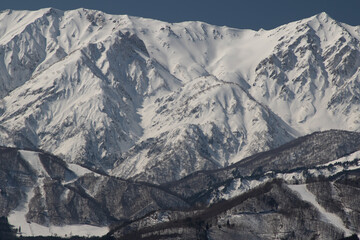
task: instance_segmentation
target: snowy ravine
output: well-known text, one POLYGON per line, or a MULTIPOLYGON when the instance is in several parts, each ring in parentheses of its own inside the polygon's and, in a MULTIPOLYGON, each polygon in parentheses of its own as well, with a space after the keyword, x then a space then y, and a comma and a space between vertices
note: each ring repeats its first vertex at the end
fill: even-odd
POLYGON ((90 167, 107 171, 111 175, 156 183, 162 183, 178 179, 195 171, 220 168, 236 162, 247 156, 279 146, 297 137, 316 131, 336 128, 359 131, 360 81, 360 28, 337 22, 325 13, 284 25, 272 30, 244 30, 215 26, 200 22, 169 23, 124 15, 110 15, 99 11, 83 9, 64 11, 49 8, 36 11, 17 11, 7 10, 0 13, 0 145, 43 150, 59 156, 70 163, 80 163, 90 167))

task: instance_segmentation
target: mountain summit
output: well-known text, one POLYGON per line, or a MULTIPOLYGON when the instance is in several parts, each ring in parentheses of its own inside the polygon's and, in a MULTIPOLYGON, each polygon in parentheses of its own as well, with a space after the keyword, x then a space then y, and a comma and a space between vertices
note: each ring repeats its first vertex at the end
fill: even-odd
POLYGON ((115 176, 160 183, 178 179, 195 171, 219 168, 236 162, 249 155, 274 148, 295 138, 316 131, 337 128, 359 132, 360 124, 358 113, 360 104, 360 28, 337 22, 324 13, 267 31, 242 30, 225 27, 219 27, 200 22, 169 23, 124 15, 110 15, 96 10, 78 9, 65 12, 51 8, 34 11, 3 11, 0 15, 0 145, 43 150, 61 157, 70 162, 104 170, 115 176))
POLYGON ((0 15, 0 212, 3 224, 9 223, 15 227, 19 236, 51 236, 98 235, 118 239, 337 239, 360 233, 359 213, 360 121, 360 28, 338 22, 324 13, 284 25, 272 30, 245 30, 214 26, 200 22, 169 23, 136 17, 110 15, 99 11, 84 9, 65 11, 49 8, 36 11, 2 11, 0 15))

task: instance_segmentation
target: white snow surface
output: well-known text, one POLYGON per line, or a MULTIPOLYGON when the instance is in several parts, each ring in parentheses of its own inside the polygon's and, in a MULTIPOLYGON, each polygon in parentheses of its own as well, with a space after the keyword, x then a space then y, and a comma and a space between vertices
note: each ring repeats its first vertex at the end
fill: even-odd
POLYGON ((353 233, 348 229, 346 228, 343 222, 340 217, 335 214, 329 212, 324 209, 317 201, 315 195, 310 192, 306 187, 306 184, 301 184, 299 185, 288 185, 288 187, 299 194, 303 200, 311 203, 321 214, 323 218, 323 220, 331 224, 344 231, 345 235, 345 236, 349 236, 353 233))
POLYGON ((98 174, 90 170, 79 165, 70 163, 69 165, 68 163, 68 169, 75 173, 76 175, 76 176, 80 177, 86 174, 90 173, 94 175, 95 176, 100 176, 100 174, 98 174))
POLYGON ((43 166, 39 158, 38 154, 39 154, 38 152, 23 150, 19 150, 19 152, 22 158, 27 161, 30 165, 36 172, 38 176, 46 177, 50 177, 49 176, 47 172, 43 166))
POLYGON ((356 159, 360 160, 360 151, 357 151, 353 153, 346 156, 342 157, 338 159, 319 166, 327 166, 331 164, 342 163, 350 162, 356 160, 356 159))
POLYGON ((26 199, 25 199, 21 202, 17 208, 10 212, 8 219, 9 223, 15 227, 16 228, 21 227, 21 231, 24 235, 28 234, 32 236, 33 234, 31 226, 26 220, 26 215, 29 209, 28 207, 29 203, 29 202, 34 195, 34 188, 29 188, 26 195, 26 199))
POLYGON ((125 178, 134 177, 164 163, 168 158, 167 153, 156 153, 153 149, 171 148, 173 156, 182 156, 166 167, 176 169, 175 179, 201 169, 226 166, 254 153, 276 147, 296 137, 320 130, 335 128, 358 131, 360 127, 359 110, 360 63, 359 28, 335 21, 325 13, 284 25, 272 30, 246 30, 215 26, 200 22, 167 23, 155 20, 123 15, 110 15, 96 10, 80 9, 64 11, 49 8, 36 11, 17 11, 7 10, 0 13, 0 144, 8 146, 35 147, 60 156, 70 163, 90 163, 105 169, 112 169, 111 174, 125 178), (196 153, 176 151, 188 143, 196 153), (195 162, 186 162, 185 156, 196 156, 195 162), (209 145, 204 158, 203 144, 209 145), (145 145, 152 139, 156 139, 155 144, 145 145))

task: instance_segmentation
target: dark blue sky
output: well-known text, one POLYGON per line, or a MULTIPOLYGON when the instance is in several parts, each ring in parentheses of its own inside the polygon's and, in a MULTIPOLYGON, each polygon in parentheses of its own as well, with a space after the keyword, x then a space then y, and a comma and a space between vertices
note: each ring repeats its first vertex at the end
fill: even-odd
POLYGON ((206 0, 103 0, 1 0, 0 9, 23 9, 32 10, 47 7, 54 7, 63 10, 73 9, 82 7, 87 8, 101 10, 108 13, 117 14, 125 14, 152 18, 172 22, 176 22, 192 20, 198 20, 221 26, 224 25, 232 27, 257 29, 261 28, 270 29, 286 23, 308 17, 324 11, 337 20, 352 25, 360 25, 360 0, 206 0))

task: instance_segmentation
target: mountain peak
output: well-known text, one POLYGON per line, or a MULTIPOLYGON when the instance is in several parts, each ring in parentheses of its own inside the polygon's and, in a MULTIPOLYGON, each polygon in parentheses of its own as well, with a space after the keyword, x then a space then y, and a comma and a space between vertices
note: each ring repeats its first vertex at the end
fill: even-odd
POLYGON ((89 163, 109 167, 115 162, 119 164, 119 177, 136 176, 147 178, 155 172, 153 182, 160 182, 157 174, 175 172, 164 176, 179 177, 196 170, 225 166, 251 154, 278 146, 294 137, 320 130, 339 128, 350 130, 359 129, 360 124, 355 121, 358 105, 357 76, 360 66, 358 45, 347 48, 345 42, 350 42, 359 35, 354 30, 344 37, 344 29, 324 12, 312 17, 282 26, 272 31, 253 32, 209 25, 198 22, 178 23, 171 24, 150 19, 106 14, 96 10, 78 9, 65 12, 51 8, 34 11, 15 11, 11 14, 3 14, 0 24, 1 61, 5 67, 0 67, 0 121, 3 133, 0 140, 5 145, 37 147, 60 156, 70 162, 89 163), (339 91, 331 90, 334 82, 339 85, 339 91), (340 86, 343 82, 347 82, 349 89, 340 86), (148 168, 146 175, 139 176, 148 168))
POLYGON ((313 17, 315 18, 322 22, 335 21, 330 15, 325 12, 322 12, 318 14, 313 17))
POLYGON ((321 12, 315 15, 315 16, 319 18, 326 18, 331 17, 325 12, 321 12))
POLYGON ((330 23, 334 23, 338 24, 338 21, 331 17, 328 13, 324 12, 321 12, 307 19, 309 23, 317 23, 322 25, 326 25, 330 23))

